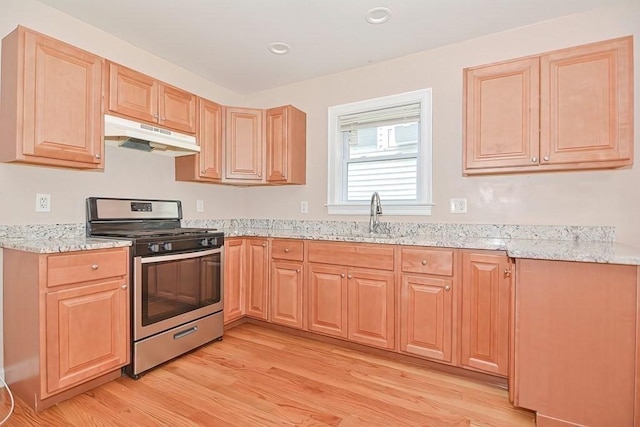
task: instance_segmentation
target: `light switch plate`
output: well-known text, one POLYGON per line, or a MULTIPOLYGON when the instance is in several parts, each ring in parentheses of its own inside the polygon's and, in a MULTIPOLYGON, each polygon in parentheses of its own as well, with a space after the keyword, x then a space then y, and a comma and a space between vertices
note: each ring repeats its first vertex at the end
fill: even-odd
POLYGON ((467 213, 467 199, 465 198, 451 198, 450 201, 450 213, 467 213))
POLYGON ((305 214, 308 213, 308 201, 301 201, 300 206, 300 212, 305 214))

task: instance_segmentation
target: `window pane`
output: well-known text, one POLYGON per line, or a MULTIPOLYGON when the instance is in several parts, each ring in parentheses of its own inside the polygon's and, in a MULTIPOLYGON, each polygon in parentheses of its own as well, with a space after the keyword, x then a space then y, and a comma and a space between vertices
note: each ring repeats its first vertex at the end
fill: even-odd
POLYGON ((380 126, 348 131, 342 133, 345 146, 345 159, 357 159, 394 156, 404 156, 410 154, 417 154, 419 134, 419 124, 415 122, 407 124, 400 124, 389 126, 380 126))
POLYGON ((398 200, 407 201, 417 201, 417 158, 392 159, 377 161, 353 162, 347 163, 347 201, 363 201, 370 200, 371 194, 376 190, 384 201, 398 200))

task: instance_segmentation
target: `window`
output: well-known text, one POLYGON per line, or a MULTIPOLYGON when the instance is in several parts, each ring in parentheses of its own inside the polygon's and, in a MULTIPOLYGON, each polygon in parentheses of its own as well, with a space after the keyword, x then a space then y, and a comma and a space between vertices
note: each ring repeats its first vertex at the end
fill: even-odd
POLYGON ((431 208, 431 89, 427 89, 336 106, 329 108, 329 121, 328 210, 330 214, 369 214, 369 204, 372 193, 376 191, 380 194, 385 214, 408 215, 430 215, 431 208))

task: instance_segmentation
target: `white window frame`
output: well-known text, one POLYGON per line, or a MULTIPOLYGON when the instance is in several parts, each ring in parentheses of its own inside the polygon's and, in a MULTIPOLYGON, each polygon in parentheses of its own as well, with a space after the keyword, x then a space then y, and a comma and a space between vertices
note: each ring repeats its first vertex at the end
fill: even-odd
POLYGON ((370 215, 370 205, 369 201, 348 202, 343 199, 344 190, 343 151, 343 142, 341 133, 338 126, 340 116, 413 103, 421 103, 420 124, 420 143, 418 147, 417 194, 417 201, 410 203, 403 201, 382 201, 384 215, 430 215, 433 206, 432 197, 432 92, 429 88, 415 91, 329 107, 328 112, 328 179, 327 206, 329 214, 350 215, 370 215))

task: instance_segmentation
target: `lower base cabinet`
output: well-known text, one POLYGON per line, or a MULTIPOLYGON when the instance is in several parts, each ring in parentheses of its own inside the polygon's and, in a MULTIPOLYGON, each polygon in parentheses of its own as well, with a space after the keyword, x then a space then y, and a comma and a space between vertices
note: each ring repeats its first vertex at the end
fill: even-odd
POLYGON ((245 315, 245 307, 246 293, 244 289, 246 277, 245 263, 246 251, 246 246, 244 238, 227 238, 224 243, 224 266, 223 270, 224 274, 223 300, 224 304, 223 316, 225 324, 232 322, 239 319, 245 315))
POLYGON ((273 323, 298 329, 303 329, 303 283, 304 271, 302 263, 297 262, 273 261, 271 265, 271 288, 270 315, 269 320, 273 323))

